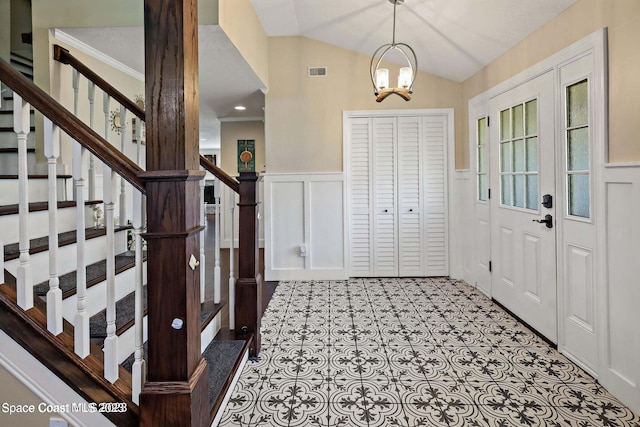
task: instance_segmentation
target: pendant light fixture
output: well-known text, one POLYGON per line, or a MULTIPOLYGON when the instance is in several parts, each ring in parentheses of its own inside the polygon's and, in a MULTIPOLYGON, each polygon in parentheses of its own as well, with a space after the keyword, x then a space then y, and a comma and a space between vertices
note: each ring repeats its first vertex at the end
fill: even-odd
POLYGON ((370 67, 371 81, 373 85, 377 103, 380 102, 393 93, 397 94, 406 101, 411 100, 412 89, 417 69, 417 58, 413 49, 407 43, 396 43, 395 37, 396 27, 396 9, 398 4, 403 4, 405 0, 388 0, 394 5, 393 18, 393 34, 391 43, 380 46, 374 53, 371 60, 370 67), (389 78, 389 68, 379 68, 387 53, 398 51, 406 62, 406 65, 400 68, 398 74, 397 87, 390 87, 389 78))

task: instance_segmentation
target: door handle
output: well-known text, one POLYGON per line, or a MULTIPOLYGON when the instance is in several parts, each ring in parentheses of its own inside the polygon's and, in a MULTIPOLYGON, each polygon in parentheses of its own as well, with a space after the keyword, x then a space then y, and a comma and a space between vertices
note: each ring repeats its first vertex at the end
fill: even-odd
POLYGON ((546 214, 548 215, 545 215, 544 219, 538 220, 534 219, 533 222, 536 222, 545 224, 547 228, 552 228, 553 226, 553 219, 551 215, 550 214, 546 214))

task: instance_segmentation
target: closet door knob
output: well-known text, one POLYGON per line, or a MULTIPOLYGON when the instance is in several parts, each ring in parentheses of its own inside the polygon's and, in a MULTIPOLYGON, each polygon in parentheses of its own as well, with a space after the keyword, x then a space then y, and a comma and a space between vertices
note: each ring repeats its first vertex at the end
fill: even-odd
POLYGON ((413 209, 411 208, 410 207, 409 212, 413 212, 413 209))
POLYGON ((386 209, 385 208, 384 213, 387 213, 389 211, 386 209))

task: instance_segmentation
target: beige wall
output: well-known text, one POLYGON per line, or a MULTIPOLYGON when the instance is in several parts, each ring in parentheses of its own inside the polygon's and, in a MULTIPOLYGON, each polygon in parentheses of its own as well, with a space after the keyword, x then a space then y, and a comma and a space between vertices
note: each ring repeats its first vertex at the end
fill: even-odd
MULTIPOLYGON (((575 4, 479 72, 463 83, 463 118, 468 116, 468 100, 535 64, 601 28, 608 27, 609 71, 609 160, 615 162, 640 161, 640 145, 636 128, 640 115, 640 82, 638 78, 640 67, 640 0, 580 0, 575 4)), ((468 168, 468 124, 466 118, 462 135, 458 135, 457 142, 462 144, 456 151, 461 155, 456 160, 456 167, 461 168, 468 168)))
POLYGON ((31 31, 31 6, 29 0, 11 0, 11 50, 13 52, 31 52, 31 45, 22 43, 22 33, 27 33, 31 31))
POLYGON ((268 85, 268 39, 256 14, 250 0, 219 0, 219 25, 241 54, 264 85, 268 85))
MULTIPOLYGON (((3 367, 0 365, 0 384, 3 384, 0 388, 0 404, 4 403, 16 405, 34 405, 36 406, 44 401, 19 381, 3 367)), ((60 417, 54 413, 42 413, 37 410, 33 413, 15 414, 11 415, 0 412, 0 426, 5 427, 35 427, 40 426, 44 427, 49 426, 49 417, 60 417)))
POLYGON ((220 167, 231 176, 238 176, 237 163, 237 140, 255 140, 255 166, 257 172, 261 172, 265 161, 265 139, 264 122, 260 121, 248 121, 244 122, 221 122, 221 139, 220 162, 220 167))
POLYGON ((0 0, 0 57, 8 62, 10 58, 10 43, 11 39, 10 12, 10 0, 0 0))
MULTIPOLYGON (((145 86, 143 82, 94 58, 76 50, 61 42, 51 37, 49 41, 50 45, 58 44, 67 49, 76 57, 108 82, 115 86, 119 91, 132 100, 138 95, 144 97, 145 91, 145 86)), ((50 71, 51 89, 50 94, 70 111, 73 111, 74 94, 72 84, 72 67, 60 63, 50 58, 51 73, 50 71)), ((79 87, 79 116, 86 124, 90 123, 87 79, 81 76, 79 87)), ((99 135, 104 136, 104 128, 103 97, 101 89, 96 88, 94 106, 94 129, 99 135)), ((61 163, 71 165, 72 146, 70 138, 63 132, 61 136, 61 163)), ((125 152, 130 158, 135 159, 135 144, 131 143, 132 138, 128 137, 125 146, 125 152)), ((120 149, 120 136, 110 126, 109 141, 120 149)), ((109 111, 119 111, 119 103, 111 99, 109 111)), ((131 134, 131 123, 132 113, 127 114, 127 133, 131 134)), ((38 163, 46 162, 42 154, 42 150, 38 150, 38 163)))
POLYGON ((415 81, 413 100, 406 102, 397 96, 391 96, 381 103, 375 101, 369 75, 370 57, 303 37, 271 37, 269 41, 269 90, 266 95, 266 149, 267 172, 272 173, 295 172, 342 172, 342 111, 347 110, 368 110, 450 108, 455 108, 456 139, 461 128, 461 84, 420 72, 415 81), (327 77, 307 77, 307 68, 311 67, 327 66, 327 77))

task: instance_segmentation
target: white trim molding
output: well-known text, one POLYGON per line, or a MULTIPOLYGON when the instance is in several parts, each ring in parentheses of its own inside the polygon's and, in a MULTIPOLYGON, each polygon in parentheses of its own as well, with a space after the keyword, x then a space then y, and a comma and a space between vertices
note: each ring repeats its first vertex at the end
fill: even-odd
POLYGON ((50 30, 52 37, 83 53, 116 69, 130 76, 139 81, 144 82, 145 78, 144 74, 139 72, 117 60, 88 45, 58 28, 50 30))

